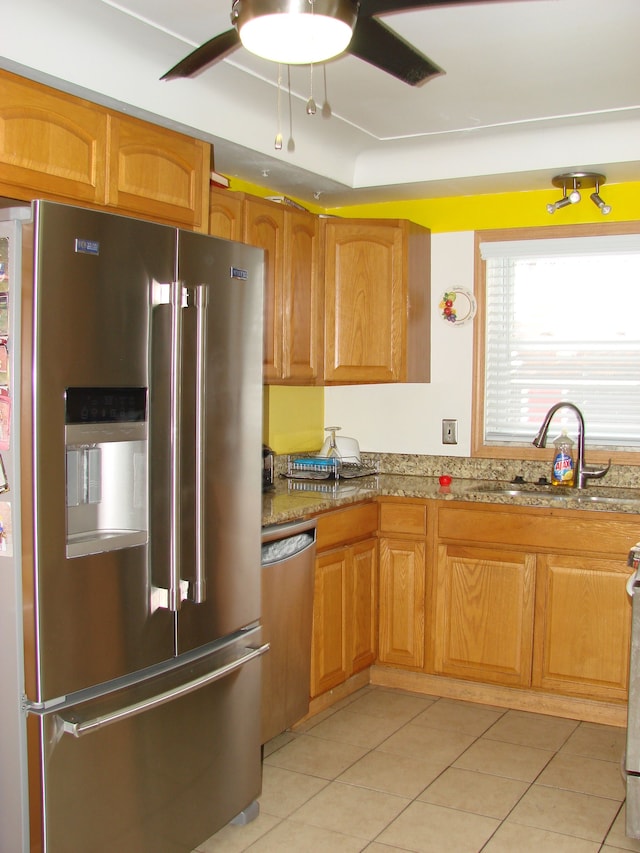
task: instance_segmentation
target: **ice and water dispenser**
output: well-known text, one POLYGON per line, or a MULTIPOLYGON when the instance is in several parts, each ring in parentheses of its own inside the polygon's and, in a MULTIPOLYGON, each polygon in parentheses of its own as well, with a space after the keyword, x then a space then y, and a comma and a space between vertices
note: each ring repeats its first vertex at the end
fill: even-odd
POLYGON ((68 388, 66 392, 65 421, 66 485, 66 557, 76 557, 124 548, 146 543, 148 531, 147 473, 148 469, 147 388, 68 388))

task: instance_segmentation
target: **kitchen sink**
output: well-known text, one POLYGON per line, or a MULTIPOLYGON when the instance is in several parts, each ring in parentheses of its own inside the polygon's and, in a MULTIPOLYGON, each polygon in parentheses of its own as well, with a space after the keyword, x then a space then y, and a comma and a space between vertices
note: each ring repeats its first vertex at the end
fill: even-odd
POLYGON ((594 494, 587 489, 580 490, 574 489, 561 489, 551 486, 511 487, 500 484, 479 487, 473 490, 480 494, 491 494, 499 496, 518 498, 541 498, 562 501, 570 501, 579 503, 630 504, 640 504, 640 490, 622 489, 606 489, 594 494))

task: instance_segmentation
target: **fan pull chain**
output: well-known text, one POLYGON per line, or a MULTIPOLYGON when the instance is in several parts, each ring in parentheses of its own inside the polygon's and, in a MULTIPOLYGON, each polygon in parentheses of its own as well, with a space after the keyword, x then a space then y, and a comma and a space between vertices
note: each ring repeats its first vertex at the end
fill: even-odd
POLYGON ((277 131, 274 144, 275 150, 280 151, 283 146, 283 137, 281 131, 281 98, 282 68, 280 64, 278 64, 278 73, 277 96, 277 131))
POLYGON ((324 88, 324 99, 321 110, 321 114, 323 118, 327 119, 331 117, 332 113, 331 107, 328 101, 327 90, 327 75, 326 64, 323 64, 324 88))
POLYGON ((292 106, 291 81, 291 68, 288 64, 287 69, 288 98, 289 118, 289 136, 287 146, 287 151, 292 154, 295 150, 295 143, 293 135, 292 106))
POLYGON ((310 64, 310 95, 306 105, 306 111, 308 115, 315 115, 317 110, 316 104, 313 95, 313 64, 310 64))

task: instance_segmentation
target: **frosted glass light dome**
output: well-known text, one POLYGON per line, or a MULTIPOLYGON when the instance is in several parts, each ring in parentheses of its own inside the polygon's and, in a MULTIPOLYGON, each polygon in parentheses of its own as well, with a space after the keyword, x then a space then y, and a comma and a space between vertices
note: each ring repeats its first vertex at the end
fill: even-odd
POLYGON ((233 12, 243 46, 252 53, 268 60, 284 64, 308 64, 324 61, 344 51, 350 42, 356 18, 356 8, 351 0, 260 0, 238 0, 234 5, 233 12))

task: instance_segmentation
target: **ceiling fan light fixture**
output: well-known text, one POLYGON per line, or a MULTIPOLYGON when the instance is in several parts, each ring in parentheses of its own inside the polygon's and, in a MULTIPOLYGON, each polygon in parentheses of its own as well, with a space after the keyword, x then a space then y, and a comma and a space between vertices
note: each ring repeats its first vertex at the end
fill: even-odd
POLYGON ((357 15, 357 4, 350 0, 234 0, 232 11, 232 21, 236 26, 243 45, 249 51, 265 59, 283 64, 310 64, 324 61, 343 52, 350 42, 357 15))

